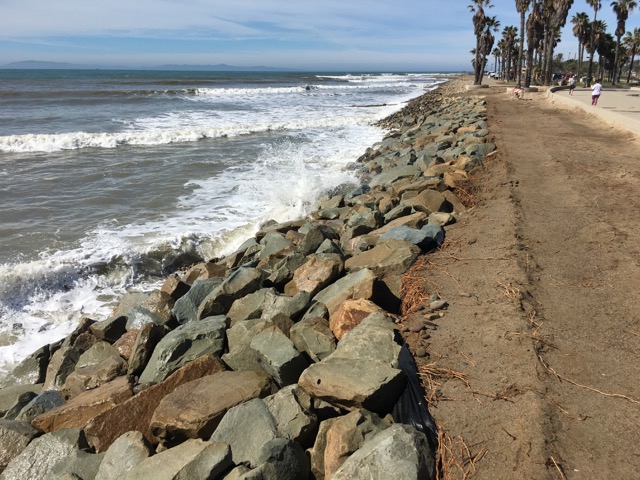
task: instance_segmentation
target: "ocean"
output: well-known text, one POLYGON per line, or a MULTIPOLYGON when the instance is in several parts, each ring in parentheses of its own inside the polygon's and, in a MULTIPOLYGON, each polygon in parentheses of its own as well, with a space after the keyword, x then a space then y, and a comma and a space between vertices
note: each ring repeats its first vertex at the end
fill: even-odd
POLYGON ((128 290, 147 291, 157 287, 167 274, 193 262, 229 254, 259 229, 266 220, 286 221, 304 217, 323 193, 344 183, 357 183, 352 172, 343 168, 385 135, 374 123, 400 109, 406 101, 436 87, 446 77, 432 74, 331 74, 305 73, 66 70, 0 70, 0 341, 0 377, 41 345, 54 342, 71 332, 82 315, 98 320, 108 317, 119 297, 128 290))

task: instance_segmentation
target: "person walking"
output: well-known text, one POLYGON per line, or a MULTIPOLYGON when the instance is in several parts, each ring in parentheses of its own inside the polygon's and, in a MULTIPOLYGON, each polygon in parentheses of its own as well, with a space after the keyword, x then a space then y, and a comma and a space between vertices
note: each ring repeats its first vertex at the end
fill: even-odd
POLYGON ((570 77, 568 81, 569 89, 569 94, 572 96, 576 85, 576 79, 575 75, 574 75, 570 77))
POLYGON ((592 105, 597 106, 598 100, 601 94, 602 88, 601 80, 597 79, 595 84, 592 87, 592 105))

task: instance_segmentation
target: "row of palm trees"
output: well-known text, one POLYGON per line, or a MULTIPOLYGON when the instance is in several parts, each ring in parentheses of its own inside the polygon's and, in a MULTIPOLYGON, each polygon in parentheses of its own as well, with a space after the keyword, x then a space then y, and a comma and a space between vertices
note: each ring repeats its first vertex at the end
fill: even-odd
MULTIPOLYGON (((515 0, 515 7, 520 16, 520 32, 525 32, 518 37, 518 27, 508 26, 503 29, 501 38, 494 49, 495 38, 494 33, 498 32, 500 24, 496 17, 487 14, 488 9, 493 7, 491 0, 472 0, 469 8, 473 15, 474 32, 476 36, 476 47, 473 51, 474 84, 481 85, 489 54, 493 55, 500 70, 506 77, 515 79, 518 87, 529 87, 535 75, 537 81, 547 86, 552 82, 553 52, 560 39, 560 29, 565 25, 573 0, 515 0), (523 73, 523 63, 526 67, 523 73)), ((598 68, 600 77, 607 73, 614 84, 621 78, 623 66, 628 63, 627 82, 629 84, 636 53, 640 50, 640 29, 636 28, 633 32, 626 32, 626 22, 629 16, 638 6, 637 0, 618 0, 610 3, 617 17, 617 25, 614 37, 606 32, 606 23, 596 18, 603 5, 602 0, 586 0, 593 9, 593 18, 583 12, 575 14, 571 20, 574 26, 573 31, 579 42, 578 63, 578 73, 582 69, 585 49, 589 55, 587 74, 587 83, 589 87, 593 74, 595 53, 599 55, 598 68)))

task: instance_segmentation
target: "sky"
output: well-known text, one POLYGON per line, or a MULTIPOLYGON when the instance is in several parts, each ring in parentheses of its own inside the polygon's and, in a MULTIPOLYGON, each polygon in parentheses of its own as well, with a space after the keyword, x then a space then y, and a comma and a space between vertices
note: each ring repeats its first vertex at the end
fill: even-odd
MULTIPOLYGON (((106 66, 147 67, 164 64, 226 64, 240 66, 266 66, 299 70, 332 71, 470 71, 471 51, 475 44, 469 0, 130 0, 0 0, 0 64, 29 60, 64 62, 106 66)), ((520 24, 514 0, 493 0, 489 15, 496 15, 502 26, 520 24)), ((569 19, 556 52, 563 52, 566 58, 575 56, 577 45, 569 19)), ((607 22, 610 32, 615 29, 616 19, 607 0, 597 17, 607 22)), ((582 11, 593 14, 585 0, 576 0, 568 17, 582 11)), ((640 26, 640 13, 634 12, 627 22, 627 30, 640 26)))

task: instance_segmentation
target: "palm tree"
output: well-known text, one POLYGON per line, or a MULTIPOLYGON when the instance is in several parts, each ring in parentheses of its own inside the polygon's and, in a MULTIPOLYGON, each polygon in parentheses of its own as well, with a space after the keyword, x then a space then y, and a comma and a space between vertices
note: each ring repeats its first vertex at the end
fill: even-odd
POLYGON ((552 75, 553 53, 554 49, 558 41, 560 30, 565 24, 570 9, 574 0, 544 0, 542 14, 545 25, 544 54, 544 61, 543 76, 545 85, 550 85, 552 75))
POLYGON ((574 26, 573 31, 574 36, 578 39, 579 46, 578 53, 578 71, 581 71, 583 59, 584 50, 585 44, 586 46, 588 36, 586 35, 590 32, 589 27, 589 18, 587 13, 583 12, 579 12, 572 17, 571 21, 574 26))
POLYGON ((494 58, 494 72, 498 74, 499 76, 500 68, 500 58, 502 54, 502 52, 500 46, 500 42, 498 42, 498 44, 493 50, 491 54, 494 58))
POLYGON ((527 52, 525 78, 525 87, 529 87, 531 85, 534 62, 534 52, 542 42, 544 37, 544 24, 542 14, 542 5, 541 0, 533 0, 532 5, 532 10, 527 20, 526 32, 527 38, 527 52))
POLYGON ((594 9, 594 15, 591 24, 592 25, 588 49, 590 55, 589 60, 587 78, 587 87, 591 86, 593 67, 593 59, 595 52, 595 32, 596 34, 595 24, 597 20, 597 13, 601 7, 601 0, 586 0, 589 5, 594 9))
POLYGON ((507 81, 511 80, 511 61, 513 56, 514 44, 517 34, 517 28, 514 26, 508 26, 504 28, 502 33, 505 46, 506 64, 506 79, 507 81))
POLYGON ((625 45, 630 51, 630 64, 627 77, 627 84, 629 84, 630 80, 636 53, 640 47, 640 28, 635 28, 633 32, 627 32, 623 40, 625 45))
POLYGON ((525 15, 530 5, 531 0, 515 0, 516 5, 516 9, 520 15, 520 38, 518 52, 518 57, 516 70, 517 72, 517 88, 522 88, 522 66, 524 46, 525 30, 525 15))
POLYGON ((617 17, 617 27, 615 31, 616 41, 614 67, 613 83, 614 85, 619 75, 618 70, 619 54, 621 42, 621 37, 626 33, 626 21, 629 15, 639 4, 634 0, 619 0, 617 1, 612 1, 611 4, 613 10, 617 17))
MULTIPOLYGON (((492 46, 488 50, 490 54, 494 39, 489 29, 488 33, 491 37, 487 36, 487 26, 491 17, 487 17, 485 13, 485 8, 492 8, 491 0, 471 0, 472 4, 467 7, 474 15, 472 19, 474 27, 474 33, 476 37, 476 42, 475 55, 472 63, 474 70, 474 85, 481 85, 486 61, 486 45, 489 39, 492 46)), ((495 16, 493 20, 495 23, 495 16)))

